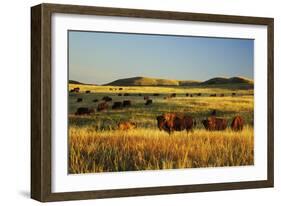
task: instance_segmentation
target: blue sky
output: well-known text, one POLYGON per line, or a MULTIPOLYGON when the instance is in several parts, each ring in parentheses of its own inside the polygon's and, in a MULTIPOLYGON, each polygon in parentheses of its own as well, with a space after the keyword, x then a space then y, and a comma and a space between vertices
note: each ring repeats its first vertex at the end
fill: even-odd
POLYGON ((214 38, 183 36, 155 35, 116 33, 69 31, 69 79, 87 83, 103 84, 108 83, 117 79, 141 76, 167 79, 186 80, 207 80, 214 77, 222 76, 227 77, 238 76, 242 76, 253 79, 253 64, 254 40, 244 39, 214 38))

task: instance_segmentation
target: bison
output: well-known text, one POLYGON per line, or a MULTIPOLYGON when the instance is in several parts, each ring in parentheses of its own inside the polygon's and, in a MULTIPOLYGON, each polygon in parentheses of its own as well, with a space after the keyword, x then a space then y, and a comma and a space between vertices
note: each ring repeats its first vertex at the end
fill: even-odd
POLYGON ((71 89, 70 92, 79 92, 80 90, 80 88, 78 87, 71 89))
POLYGON ((119 90, 123 90, 123 88, 119 88, 119 90))
POLYGON ((176 93, 173 93, 169 96, 172 97, 176 97, 176 93))
POLYGON ((124 96, 130 96, 130 94, 128 93, 124 93, 124 96))
POLYGON ((118 96, 122 96, 122 94, 120 93, 118 93, 118 96))
POLYGON ((216 97, 218 95, 214 94, 210 94, 210 97, 216 97))
POLYGON ((145 104, 145 105, 149 105, 153 103, 151 99, 148 99, 145 104))
POLYGON ((95 111, 92 109, 90 109, 86 107, 79 107, 76 112, 75 115, 89 115, 95 111))
POLYGON ((186 97, 190 96, 189 95, 189 93, 186 93, 186 97))
POLYGON ((112 106, 112 109, 122 109, 123 104, 121 103, 123 102, 114 102, 112 106))
POLYGON ((85 93, 92 93, 90 92, 92 91, 89 90, 85 91, 85 93))
POLYGON ((126 122, 119 122, 118 125, 118 129, 123 130, 128 130, 136 128, 136 123, 128 121, 124 121, 126 122))
POLYGON ((234 117, 232 122, 231 125, 231 129, 234 131, 239 131, 243 130, 243 127, 244 121, 242 117, 238 115, 239 116, 236 116, 234 117))
POLYGON ((103 103, 98 104, 97 109, 97 111, 103 111, 108 109, 108 104, 105 102, 101 102, 103 103))
POLYGON ((201 96, 201 93, 197 93, 197 96, 201 96))
POLYGON ((107 102, 112 101, 112 98, 108 96, 105 96, 101 99, 107 102))
POLYGON ((232 94, 232 97, 236 96, 236 93, 234 91, 232 94))
POLYGON ((158 93, 154 93, 153 96, 159 96, 159 94, 158 93))
POLYGON ((149 96, 144 96, 144 100, 149 100, 149 96))
POLYGON ((170 134, 174 131, 179 131, 186 130, 187 132, 191 131, 194 124, 193 118, 184 114, 180 113, 165 113, 165 114, 158 116, 157 117, 157 124, 160 131, 163 130, 169 133, 170 134))
POLYGON ((131 106, 131 101, 129 100, 124 100, 123 103, 123 107, 127 107, 131 106))
POLYGON ((223 97, 226 95, 222 94, 219 96, 223 97))
POLYGON ((98 102, 99 100, 98 99, 94 99, 93 102, 98 102))
POLYGON ((84 100, 81 98, 77 98, 77 102, 82 102, 84 100))
POLYGON ((211 116, 216 116, 217 112, 218 111, 214 110, 211 112, 211 116))
POLYGON ((225 130, 227 126, 227 120, 222 118, 218 118, 214 116, 211 116, 204 120, 202 120, 202 124, 204 125, 205 129, 212 131, 216 130, 220 131, 218 130, 225 130))

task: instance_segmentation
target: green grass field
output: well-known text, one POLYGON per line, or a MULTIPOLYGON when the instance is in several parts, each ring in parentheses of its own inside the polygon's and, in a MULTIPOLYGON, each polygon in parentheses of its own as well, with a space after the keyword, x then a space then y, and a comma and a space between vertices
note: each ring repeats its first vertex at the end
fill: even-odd
POLYGON ((213 86, 160 86, 138 86, 122 87, 104 86, 80 85, 70 84, 69 89, 80 87, 80 93, 69 93, 69 173, 84 173, 99 172, 145 170, 186 168, 252 165, 254 161, 253 149, 254 145, 253 122, 254 99, 253 92, 247 85, 239 84, 213 86), (188 134, 184 131, 180 132, 175 132, 171 135, 159 130, 157 126, 156 116, 167 112, 182 112, 191 116, 198 122, 194 131, 188 134), (230 130, 210 132, 204 129, 201 120, 209 115, 213 109, 217 109, 217 116, 226 118, 229 126, 234 115, 241 115, 245 121, 245 128, 240 132, 234 132, 230 130), (108 109, 102 112, 95 112, 90 115, 78 116, 74 115, 78 107, 87 107, 95 109, 103 96, 110 96, 115 101, 131 100, 133 106, 117 110, 108 109), (121 131, 116 128, 119 121, 133 121, 137 123, 137 128, 129 131, 121 131), (154 104, 146 106, 143 96, 150 96, 154 104), (172 93, 178 94, 175 98, 167 99, 162 98, 172 93), (201 93, 201 96, 186 97, 185 93, 194 94, 201 93), (118 96, 118 93, 129 93, 131 96, 118 96), (83 98, 83 102, 77 102, 77 98, 83 98), (91 101, 95 99, 100 99, 97 103, 91 101), (230 96, 234 91, 237 96, 230 96), (157 92, 160 96, 152 96, 157 92), (217 97, 209 97, 215 93, 217 97), (90 90, 89 95, 84 92, 90 90), (222 93, 225 97, 219 97, 222 93))

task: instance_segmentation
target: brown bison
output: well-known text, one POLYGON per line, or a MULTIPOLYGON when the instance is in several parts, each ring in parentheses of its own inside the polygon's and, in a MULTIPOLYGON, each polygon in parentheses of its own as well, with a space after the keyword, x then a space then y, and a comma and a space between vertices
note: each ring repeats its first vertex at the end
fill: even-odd
POLYGON ((218 95, 214 94, 211 94, 210 97, 216 97, 218 95))
POLYGON ((123 104, 121 103, 123 102, 114 102, 112 106, 112 109, 122 109, 123 104))
POLYGON ((244 121, 242 117, 238 115, 239 116, 236 116, 234 117, 232 122, 231 125, 231 129, 234 131, 239 131, 243 130, 243 127, 244 121))
POLYGON ((119 90, 123 90, 123 88, 119 88, 119 90))
POLYGON ((124 100, 123 103, 123 107, 127 107, 131 106, 131 101, 129 100, 124 100))
POLYGON ((98 102, 99 100, 98 99, 94 99, 93 102, 98 102))
POLYGON ((149 96, 144 96, 144 100, 148 100, 149 98, 149 96))
POLYGON ((108 96, 105 96, 101 99, 107 102, 112 101, 112 98, 108 96))
POLYGON ((176 97, 176 93, 173 93, 169 96, 172 97, 176 97))
POLYGON ((186 97, 190 96, 189 95, 189 93, 186 93, 186 97))
POLYGON ((80 90, 80 88, 78 87, 71 89, 70 92, 79 92, 80 90))
POLYGON ((236 93, 233 92, 232 95, 232 97, 236 96, 236 93))
POLYGON ((201 93, 197 93, 197 96, 201 96, 201 93))
POLYGON ((90 109, 86 107, 79 107, 76 112, 75 115, 89 115, 95 111, 92 109, 90 109))
POLYGON ((153 96, 159 96, 159 94, 158 93, 154 93, 153 96))
POLYGON ((119 122, 118 125, 118 129, 123 130, 128 130, 136 128, 136 123, 128 121, 124 121, 126 122, 119 122))
POLYGON ((212 131, 216 130, 220 131, 218 130, 225 130, 227 126, 227 120, 222 118, 218 118, 214 116, 212 116, 202 121, 203 126, 204 124, 205 129, 212 131))
POLYGON ((77 98, 77 102, 82 102, 84 100, 81 98, 77 98))
POLYGON ((148 99, 145 104, 145 105, 149 105, 153 103, 151 99, 148 99))
POLYGON ((170 134, 174 131, 179 131, 186 130, 187 132, 191 130, 194 124, 193 118, 184 114, 180 113, 165 113, 165 114, 158 116, 157 117, 157 124, 160 131, 163 130, 169 133, 170 134))
POLYGON ((100 111, 98 112, 103 111, 108 109, 108 104, 105 102, 101 102, 103 103, 99 103, 97 107, 97 111, 100 111))
POLYGON ((190 93, 190 97, 193 97, 192 93, 191 95, 190 93))
POLYGON ((130 94, 128 93, 124 93, 124 96, 130 96, 130 94))
POLYGON ((214 110, 211 112, 211 116, 216 116, 217 112, 218 111, 214 110))
POLYGON ((219 96, 223 97, 226 95, 222 94, 219 96))
POLYGON ((92 93, 90 92, 92 91, 89 90, 85 91, 85 93, 92 93))
POLYGON ((122 96, 121 92, 120 94, 119 92, 118 96, 122 96))

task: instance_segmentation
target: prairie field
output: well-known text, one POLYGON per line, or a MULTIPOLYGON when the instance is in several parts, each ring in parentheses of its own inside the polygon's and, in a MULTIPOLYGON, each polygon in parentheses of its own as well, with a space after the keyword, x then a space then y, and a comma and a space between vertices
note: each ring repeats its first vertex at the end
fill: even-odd
POLYGON ((244 84, 192 86, 101 86, 74 84, 69 84, 69 90, 77 87, 81 88, 79 93, 69 93, 68 106, 69 115, 68 119, 69 129, 69 164, 68 170, 70 174, 102 172, 171 169, 254 165, 254 133, 253 126, 254 102, 253 89, 244 84), (175 112, 184 113, 192 116, 197 123, 191 132, 182 131, 169 134, 158 129, 156 116, 167 112, 175 112), (225 131, 207 131, 200 122, 211 114, 211 110, 216 110, 218 117, 227 118, 228 126, 225 131), (74 115, 78 107, 87 107, 95 110, 105 95, 114 99, 109 103, 109 109, 101 112, 96 111, 89 115, 74 115), (230 129, 231 121, 235 115, 241 115, 244 120, 244 130, 235 132, 230 129), (130 100, 133 104, 129 107, 116 110, 110 109, 114 101, 130 100), (117 124, 123 121, 136 122, 137 128, 125 131, 118 130, 117 124), (144 96, 149 96, 153 103, 145 106, 144 96), (176 97, 168 99, 163 98, 172 93, 176 93, 176 97), (77 102, 77 98, 82 98, 83 102, 77 102), (194 95, 187 98, 186 93, 194 95), (210 94, 216 94, 216 97, 210 97, 210 94), (124 92, 130 95, 124 97, 124 92), (97 98, 99 102, 92 102, 97 98), (87 89, 91 93, 86 93, 87 89), (120 92, 122 96, 118 96, 120 92))

